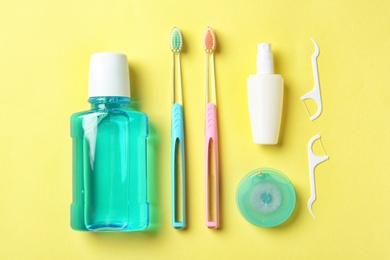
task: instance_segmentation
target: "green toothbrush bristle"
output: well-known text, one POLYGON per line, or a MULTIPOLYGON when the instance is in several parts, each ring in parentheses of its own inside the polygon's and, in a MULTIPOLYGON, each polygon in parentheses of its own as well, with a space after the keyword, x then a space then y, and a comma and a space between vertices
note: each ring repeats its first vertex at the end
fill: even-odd
POLYGON ((175 26, 172 30, 170 37, 170 46, 172 51, 177 53, 181 51, 182 45, 182 36, 180 30, 176 27, 175 26))

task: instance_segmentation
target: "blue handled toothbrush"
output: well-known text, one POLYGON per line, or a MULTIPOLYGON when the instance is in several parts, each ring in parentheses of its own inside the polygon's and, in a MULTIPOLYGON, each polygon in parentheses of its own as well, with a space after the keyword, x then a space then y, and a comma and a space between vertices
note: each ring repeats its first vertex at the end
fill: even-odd
POLYGON ((173 54, 172 62, 173 66, 172 68, 173 74, 172 99, 173 108, 172 106, 171 131, 171 172, 172 216, 172 226, 176 229, 182 229, 186 227, 186 213, 185 170, 185 160, 184 137, 184 115, 182 105, 182 87, 181 76, 180 53, 183 41, 181 31, 176 27, 174 27, 171 32, 170 39, 170 47, 173 54), (177 95, 175 95, 175 89, 176 83, 178 86, 177 90, 177 95), (175 96, 179 97, 175 103, 175 96))

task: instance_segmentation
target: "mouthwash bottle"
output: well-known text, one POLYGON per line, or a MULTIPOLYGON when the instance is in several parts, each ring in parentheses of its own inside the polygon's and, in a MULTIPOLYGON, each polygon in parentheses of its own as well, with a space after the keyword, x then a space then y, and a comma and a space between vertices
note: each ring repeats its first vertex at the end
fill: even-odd
POLYGON ((76 113, 71 116, 71 136, 73 140, 73 200, 71 206, 71 227, 76 230, 87 231, 113 231, 122 232, 144 230, 149 226, 149 208, 147 200, 147 164, 146 141, 148 134, 148 119, 146 115, 130 108, 130 85, 127 58, 124 54, 114 53, 96 53, 91 56, 89 80, 89 97, 88 101, 91 105, 91 109, 87 111, 76 113))

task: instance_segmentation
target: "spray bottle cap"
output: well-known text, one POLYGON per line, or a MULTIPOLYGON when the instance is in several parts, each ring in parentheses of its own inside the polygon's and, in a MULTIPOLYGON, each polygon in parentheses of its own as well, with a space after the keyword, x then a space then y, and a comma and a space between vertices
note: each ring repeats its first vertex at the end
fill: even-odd
POLYGON ((273 74, 274 72, 274 67, 273 56, 271 50, 271 44, 269 43, 261 43, 259 44, 258 45, 257 64, 257 74, 273 74))
POLYGON ((89 84, 89 97, 108 96, 113 96, 130 97, 130 90, 129 71, 128 66, 127 59, 126 55, 119 53, 104 52, 106 53, 96 53, 91 56, 90 61, 89 84))

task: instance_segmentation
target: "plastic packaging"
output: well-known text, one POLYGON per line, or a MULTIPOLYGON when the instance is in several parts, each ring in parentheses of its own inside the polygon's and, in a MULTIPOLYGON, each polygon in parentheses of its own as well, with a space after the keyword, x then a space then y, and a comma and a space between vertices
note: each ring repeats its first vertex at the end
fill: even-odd
POLYGON ((281 75, 274 74, 274 68, 273 57, 271 51, 271 45, 267 43, 258 44, 257 67, 257 75, 250 75, 247 81, 248 95, 248 101, 249 109, 253 140, 255 144, 261 144, 270 145, 278 143, 281 122, 283 103, 283 87, 284 81, 281 75))
POLYGON ((148 117, 143 113, 132 110, 129 106, 131 102, 127 58, 124 54, 114 53, 98 53, 91 55, 89 89, 89 102, 91 106, 90 110, 73 114, 71 118, 71 136, 73 140, 73 201, 71 205, 71 227, 76 230, 89 231, 134 231, 146 229, 149 225, 149 207, 147 202, 146 155, 146 141, 148 134, 148 117))

